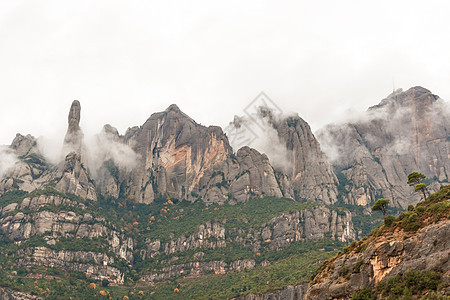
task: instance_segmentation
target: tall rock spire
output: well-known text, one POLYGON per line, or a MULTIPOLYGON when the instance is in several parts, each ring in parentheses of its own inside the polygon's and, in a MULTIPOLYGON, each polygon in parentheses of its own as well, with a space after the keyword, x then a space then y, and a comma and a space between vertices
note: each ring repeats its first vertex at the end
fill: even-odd
POLYGON ((79 100, 73 100, 68 116, 68 127, 64 141, 63 152, 63 156, 66 156, 70 152, 74 152, 81 153, 82 147, 83 134, 79 125, 81 113, 81 106, 79 100))
POLYGON ((62 154, 64 158, 64 162, 61 166, 61 180, 56 184, 56 189, 62 192, 67 193, 74 194, 82 198, 96 200, 97 198, 95 187, 91 178, 90 177, 88 169, 86 168, 87 164, 86 150, 83 144, 83 134, 79 124, 80 120, 81 106, 79 100, 74 100, 71 106, 68 117, 68 127, 64 141, 62 154))

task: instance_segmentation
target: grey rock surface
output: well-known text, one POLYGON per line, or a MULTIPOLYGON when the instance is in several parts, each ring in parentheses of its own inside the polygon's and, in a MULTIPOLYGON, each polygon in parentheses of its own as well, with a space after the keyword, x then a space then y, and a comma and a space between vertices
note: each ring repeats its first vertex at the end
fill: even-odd
POLYGON ((420 195, 414 193, 413 189, 406 185, 408 174, 414 171, 421 172, 434 181, 448 182, 450 169, 450 143, 449 134, 450 130, 449 111, 442 99, 421 87, 414 87, 404 92, 399 90, 390 95, 379 104, 370 108, 364 117, 359 120, 339 125, 330 125, 318 132, 318 138, 323 148, 338 169, 347 179, 347 184, 342 181, 348 194, 343 196, 346 203, 361 205, 369 205, 381 197, 389 198, 394 206, 406 208, 410 204, 414 204, 420 200, 420 195))

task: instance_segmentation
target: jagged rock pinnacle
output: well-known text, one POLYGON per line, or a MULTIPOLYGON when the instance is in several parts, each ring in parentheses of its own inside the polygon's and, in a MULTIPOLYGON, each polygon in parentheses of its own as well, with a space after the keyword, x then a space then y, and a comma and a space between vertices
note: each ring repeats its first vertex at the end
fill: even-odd
POLYGON ((166 110, 168 112, 172 111, 176 113, 179 113, 180 111, 179 107, 175 104, 171 104, 166 110))
POLYGON ((64 156, 71 152, 81 153, 83 134, 79 125, 80 120, 81 106, 79 100, 73 100, 68 116, 68 127, 64 141, 63 156, 64 156))
POLYGON ((79 124, 80 120, 81 106, 79 101, 75 99, 72 103, 69 113, 68 118, 68 133, 72 133, 77 131, 80 130, 79 124))

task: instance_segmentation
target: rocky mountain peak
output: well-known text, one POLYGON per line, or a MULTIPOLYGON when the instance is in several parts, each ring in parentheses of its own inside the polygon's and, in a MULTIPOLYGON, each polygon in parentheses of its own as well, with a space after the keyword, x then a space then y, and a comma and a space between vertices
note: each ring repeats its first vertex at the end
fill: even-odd
POLYGON ((392 106, 392 107, 401 106, 408 107, 412 107, 418 109, 423 109, 432 105, 439 97, 439 96, 432 94, 431 91, 420 86, 412 87, 406 91, 399 89, 390 94, 387 98, 383 99, 378 105, 373 106, 369 108, 369 111, 392 106))
POLYGON ((10 146, 11 149, 15 150, 16 155, 19 156, 24 156, 28 154, 32 151, 32 149, 36 144, 36 139, 32 136, 29 134, 25 136, 20 134, 21 133, 17 133, 15 138, 10 146))
POLYGON ((169 112, 179 113, 182 111, 179 108, 176 104, 172 104, 164 111, 169 112))
POLYGON ((102 129, 102 133, 112 137, 114 141, 115 140, 119 140, 120 136, 118 130, 114 127, 109 124, 105 124, 102 129))

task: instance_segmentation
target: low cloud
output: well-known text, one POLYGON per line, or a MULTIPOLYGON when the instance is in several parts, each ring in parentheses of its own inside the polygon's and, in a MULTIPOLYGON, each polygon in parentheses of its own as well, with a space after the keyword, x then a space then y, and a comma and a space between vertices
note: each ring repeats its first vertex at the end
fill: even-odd
POLYGON ((401 156, 412 154, 417 143, 415 139, 418 135, 423 139, 427 139, 429 135, 445 138, 448 134, 450 110, 448 101, 438 99, 428 106, 422 103, 425 99, 416 100, 415 105, 409 105, 410 97, 400 89, 390 95, 379 104, 371 107, 364 113, 349 116, 347 120, 340 123, 328 125, 316 132, 322 150, 333 164, 344 166, 363 156, 365 147, 372 152, 381 152, 387 155, 401 156))
POLYGON ((12 168, 13 168, 18 161, 18 158, 8 146, 0 146, 0 179, 3 179, 3 176, 12 168))
POLYGON ((229 125, 225 130, 229 139, 231 145, 235 151, 244 146, 249 146, 267 155, 272 166, 276 169, 289 174, 292 170, 291 152, 287 150, 285 144, 280 139, 277 131, 275 127, 278 122, 283 118, 287 116, 280 113, 276 115, 273 110, 263 106, 259 106, 253 113, 243 116, 235 116, 234 120, 229 125))
POLYGON ((87 140, 85 148, 86 148, 87 152, 89 168, 95 177, 99 175, 98 171, 102 166, 105 161, 112 160, 120 169, 128 172, 135 168, 137 164, 139 156, 129 145, 122 143, 116 129, 106 124, 101 133, 100 133, 87 140))

